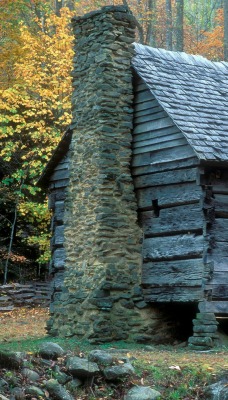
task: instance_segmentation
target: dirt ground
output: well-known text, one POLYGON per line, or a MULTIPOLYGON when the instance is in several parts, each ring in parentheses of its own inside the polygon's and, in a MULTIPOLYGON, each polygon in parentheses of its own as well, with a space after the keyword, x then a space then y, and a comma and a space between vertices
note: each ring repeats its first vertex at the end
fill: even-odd
POLYGON ((17 308, 12 311, 3 313, 0 314, 0 327, 1 325, 0 334, 0 341, 7 341, 11 340, 16 339, 36 338, 43 337, 46 335, 46 329, 45 331, 46 322, 48 318, 48 308, 17 308))

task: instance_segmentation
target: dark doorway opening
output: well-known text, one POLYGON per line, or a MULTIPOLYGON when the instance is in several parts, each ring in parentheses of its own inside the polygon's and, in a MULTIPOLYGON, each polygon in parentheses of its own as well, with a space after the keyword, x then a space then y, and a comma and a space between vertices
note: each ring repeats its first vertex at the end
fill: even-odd
POLYGON ((189 337, 193 335, 193 319, 195 318, 198 311, 198 304, 194 303, 185 304, 183 303, 175 303, 165 304, 161 305, 161 307, 163 312, 166 316, 167 324, 168 325, 174 341, 183 342, 187 341, 189 337))

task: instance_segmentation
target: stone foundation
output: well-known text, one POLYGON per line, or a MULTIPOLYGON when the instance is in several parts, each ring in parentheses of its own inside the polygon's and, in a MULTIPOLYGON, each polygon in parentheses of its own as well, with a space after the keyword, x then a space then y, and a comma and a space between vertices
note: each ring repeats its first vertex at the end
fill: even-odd
POLYGON ((214 313, 201 312, 196 315, 196 317, 193 321, 193 336, 189 338, 189 347, 194 350, 207 350, 213 348, 218 342, 219 337, 217 331, 218 322, 216 320, 214 313))
POLYGON ((134 40, 135 24, 134 18, 125 6, 110 6, 73 20, 76 42, 75 47, 73 109, 73 135, 71 147, 70 170, 70 184, 66 201, 65 224, 66 269, 63 293, 53 309, 53 318, 49 323, 49 333, 65 336, 75 336, 97 342, 119 340, 152 341, 152 335, 161 322, 158 312, 153 311, 144 301, 140 287, 142 258, 141 254, 142 233, 137 222, 137 208, 130 168, 131 155, 132 103, 133 99, 132 74, 130 64, 133 51, 131 44, 134 40))

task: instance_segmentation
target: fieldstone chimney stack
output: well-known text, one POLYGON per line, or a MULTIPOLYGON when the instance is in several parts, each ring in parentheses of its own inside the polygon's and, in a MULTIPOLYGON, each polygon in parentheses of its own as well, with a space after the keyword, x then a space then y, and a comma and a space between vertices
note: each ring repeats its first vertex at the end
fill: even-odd
POLYGON ((133 109, 133 97, 131 64, 135 27, 134 18, 126 6, 109 6, 83 16, 72 19, 76 41, 73 78, 74 91, 73 96, 73 132, 70 161, 70 183, 66 202, 65 221, 65 245, 66 255, 65 290, 62 295, 62 305, 54 310, 54 319, 52 331, 64 336, 75 336, 97 342, 116 340, 149 340, 153 316, 143 299, 140 287, 141 275, 141 249, 142 233, 137 223, 137 205, 130 171, 133 109))

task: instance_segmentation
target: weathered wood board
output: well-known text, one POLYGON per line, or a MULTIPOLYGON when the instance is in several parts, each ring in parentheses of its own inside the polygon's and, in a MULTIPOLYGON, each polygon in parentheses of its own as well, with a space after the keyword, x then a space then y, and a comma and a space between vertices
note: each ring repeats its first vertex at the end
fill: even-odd
POLYGON ((59 269, 63 269, 64 267, 66 254, 65 253, 65 249, 63 248, 56 248, 53 253, 52 258, 52 263, 54 268, 59 269))
POLYGON ((199 311, 202 312, 211 312, 219 315, 220 314, 228 314, 228 301, 203 301, 199 303, 199 311))
POLYGON ((168 162, 173 161, 179 159, 183 159, 192 157, 196 156, 193 153, 192 149, 187 145, 182 145, 178 147, 171 147, 168 149, 157 151, 134 155, 132 161, 132 167, 141 167, 145 165, 153 165, 162 162, 168 162))
POLYGON ((166 171, 166 173, 157 173, 146 175, 139 176, 134 179, 134 183, 135 189, 156 186, 168 185, 181 183, 186 182, 196 182, 198 171, 196 168, 191 168, 187 169, 183 169, 174 171, 166 171))
POLYGON ((203 295, 201 287, 169 287, 163 286, 160 288, 149 288, 143 289, 143 293, 145 298, 145 301, 150 302, 197 302, 201 299, 203 295))
POLYGON ((54 184, 55 181, 68 179, 69 177, 69 170, 65 168, 60 170, 55 170, 53 174, 51 175, 50 182, 53 182, 54 184))
POLYGON ((58 223, 63 223, 64 215, 64 201, 56 201, 55 204, 54 210, 55 208, 54 217, 54 221, 58 223))
POLYGON ((149 135, 152 136, 145 139, 146 140, 134 141, 133 144, 134 154, 138 154, 136 152, 136 150, 141 148, 144 147, 155 144, 160 144, 164 142, 165 143, 168 141, 183 139, 183 134, 177 131, 178 132, 173 132, 168 135, 167 133, 163 136, 154 136, 153 134, 149 135))
POLYGON ((140 224, 143 228, 144 234, 147 236, 162 236, 167 234, 185 232, 189 232, 201 230, 203 229, 203 214, 199 202, 191 204, 187 204, 180 206, 161 209, 159 213, 159 217, 153 217, 153 211, 145 211, 139 213, 139 220, 140 224))
POLYGON ((165 286, 200 286, 202 282, 202 278, 203 274, 204 266, 202 259, 198 259, 182 260, 168 261, 154 262, 144 263, 142 269, 142 283, 145 288, 145 285, 150 285, 151 287, 164 285, 165 286))
POLYGON ((146 238, 143 244, 143 257, 144 261, 167 260, 182 258, 198 258, 202 256, 205 244, 204 239, 202 235, 186 234, 179 235, 162 237, 146 238))
POLYGON ((143 189, 136 190, 136 194, 138 202, 138 207, 141 209, 151 208, 152 204, 152 200, 158 200, 159 207, 168 207, 194 203, 200 199, 202 194, 202 190, 200 186, 198 186, 194 183, 190 183, 170 185, 170 186, 151 187, 143 189))
POLYGON ((64 239, 64 225, 59 225, 61 226, 57 226, 55 227, 54 236, 54 245, 57 246, 63 245, 64 239))
POLYGON ((144 84, 139 83, 136 95, 136 103, 135 126, 133 134, 133 150, 132 171, 139 210, 139 222, 144 232, 143 253, 142 282, 147 300, 160 302, 173 301, 196 301, 200 299, 203 293, 201 286, 204 273, 204 265, 202 259, 204 249, 203 226, 203 213, 201 203, 202 189, 198 184, 199 179, 198 166, 199 162, 184 136, 166 112, 162 114, 159 104, 144 84))
POLYGON ((131 171, 133 176, 138 176, 146 174, 150 174, 158 172, 164 172, 172 170, 173 171, 177 169, 182 169, 190 167, 194 167, 198 165, 198 160, 194 157, 188 157, 184 159, 182 159, 181 154, 179 159, 172 160, 163 162, 161 161, 157 163, 140 166, 136 167, 132 167, 131 171))

